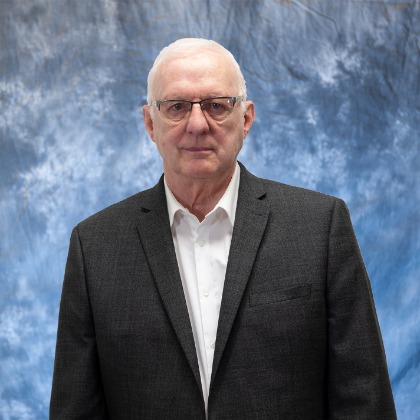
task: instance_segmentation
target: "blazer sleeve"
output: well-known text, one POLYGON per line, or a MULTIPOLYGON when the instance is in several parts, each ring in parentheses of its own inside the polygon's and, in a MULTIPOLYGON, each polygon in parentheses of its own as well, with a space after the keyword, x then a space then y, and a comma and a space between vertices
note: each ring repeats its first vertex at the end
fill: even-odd
POLYGON ((356 239, 347 207, 342 200, 337 200, 333 209, 329 237, 327 286, 326 290, 328 351, 327 364, 327 411, 329 419, 396 419, 395 409, 382 340, 369 280, 356 239))
POLYGON ((85 274, 82 248, 77 228, 72 231, 63 285, 60 307, 55 360, 50 408, 50 419, 106 419, 106 406, 101 381, 96 345, 95 331, 85 274))

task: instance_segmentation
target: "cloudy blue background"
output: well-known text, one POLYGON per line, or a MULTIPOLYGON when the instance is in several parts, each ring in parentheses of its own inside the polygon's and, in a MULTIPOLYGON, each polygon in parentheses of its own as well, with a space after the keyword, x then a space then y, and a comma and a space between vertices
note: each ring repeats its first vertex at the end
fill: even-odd
POLYGON ((420 175, 419 131, 420 123, 420 5, 418 1, 270 0, 262 1, 192 0, 142 1, 0 0, 0 413, 0 419, 47 419, 55 345, 59 300, 70 231, 75 224, 100 209, 154 184, 161 174, 161 161, 143 126, 140 110, 145 100, 147 73, 157 52, 170 41, 187 36, 212 38, 222 43, 236 55, 248 83, 249 97, 256 103, 257 119, 239 159, 255 174, 338 196, 347 201, 370 276, 382 331, 399 419, 420 419, 420 234, 419 229, 420 175))

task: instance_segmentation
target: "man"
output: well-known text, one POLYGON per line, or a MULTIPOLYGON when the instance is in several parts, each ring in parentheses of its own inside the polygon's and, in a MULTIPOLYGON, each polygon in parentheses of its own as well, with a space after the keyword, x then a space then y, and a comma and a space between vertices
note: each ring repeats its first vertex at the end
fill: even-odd
POLYGON ((245 81, 233 56, 218 43, 199 39, 182 39, 168 46, 158 56, 148 78, 148 103, 143 110, 145 126, 163 159, 164 175, 155 187, 122 201, 85 220, 73 230, 62 294, 50 414, 52 419, 278 419, 396 419, 382 342, 369 282, 345 204, 339 199, 254 177, 236 159, 254 119, 254 104, 246 99, 245 81))

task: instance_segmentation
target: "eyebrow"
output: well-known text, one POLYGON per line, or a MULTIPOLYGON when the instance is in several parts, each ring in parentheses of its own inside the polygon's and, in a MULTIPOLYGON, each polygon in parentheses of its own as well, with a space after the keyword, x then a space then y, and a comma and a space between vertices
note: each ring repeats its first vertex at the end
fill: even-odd
MULTIPOLYGON (((202 96, 200 100, 209 99, 219 97, 229 97, 234 95, 217 94, 215 93, 211 93, 207 95, 202 96)), ((166 95, 168 96, 164 99, 161 100, 180 100, 193 101, 185 98, 185 96, 179 94, 175 94, 172 96, 166 95)))

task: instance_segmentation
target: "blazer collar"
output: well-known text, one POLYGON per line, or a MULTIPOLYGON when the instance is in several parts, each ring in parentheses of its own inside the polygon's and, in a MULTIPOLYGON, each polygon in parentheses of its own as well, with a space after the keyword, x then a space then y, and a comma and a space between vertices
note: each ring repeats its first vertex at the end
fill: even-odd
POLYGON ((211 387, 216 374, 241 301, 266 227, 269 213, 269 206, 265 200, 266 190, 261 180, 248 172, 240 162, 241 174, 236 215, 226 273, 220 312, 212 372, 211 387))
POLYGON ((194 375, 201 393, 202 388, 195 345, 187 307, 184 294, 172 238, 164 188, 163 175, 157 185, 143 193, 140 219, 137 225, 141 243, 168 316, 194 375))

